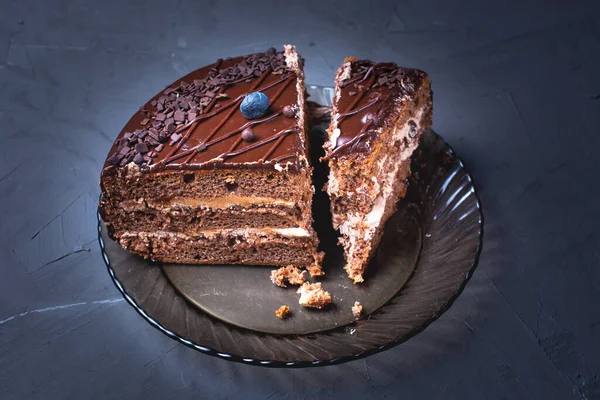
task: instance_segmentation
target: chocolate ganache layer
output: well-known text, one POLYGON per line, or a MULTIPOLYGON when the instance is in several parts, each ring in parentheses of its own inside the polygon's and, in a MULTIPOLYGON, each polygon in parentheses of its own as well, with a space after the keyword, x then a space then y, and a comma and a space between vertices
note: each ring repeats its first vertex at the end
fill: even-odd
POLYGON ((341 83, 337 86, 336 105, 338 113, 334 115, 338 131, 334 133, 325 147, 326 153, 325 159, 346 155, 351 153, 370 152, 372 139, 394 119, 392 114, 399 112, 398 107, 401 101, 407 102, 414 98, 417 89, 421 87, 427 76, 425 72, 415 69, 403 68, 392 62, 377 63, 367 60, 350 60, 340 79, 341 83))
POLYGON ((210 169, 221 166, 232 167, 251 164, 257 167, 273 168, 276 163, 286 163, 291 170, 297 170, 300 162, 297 156, 301 147, 299 133, 299 122, 294 107, 297 102, 296 73, 286 65, 286 55, 271 48, 267 52, 218 61, 212 65, 197 70, 176 81, 144 105, 130 120, 118 136, 106 160, 105 168, 121 168, 132 162, 138 165, 141 172, 150 172, 171 169, 179 170, 210 169), (253 92, 263 92, 269 99, 269 110, 259 118, 250 120, 243 116, 239 107, 244 97, 253 92), (251 128, 254 134, 250 140, 244 140, 241 133, 247 128, 251 128))

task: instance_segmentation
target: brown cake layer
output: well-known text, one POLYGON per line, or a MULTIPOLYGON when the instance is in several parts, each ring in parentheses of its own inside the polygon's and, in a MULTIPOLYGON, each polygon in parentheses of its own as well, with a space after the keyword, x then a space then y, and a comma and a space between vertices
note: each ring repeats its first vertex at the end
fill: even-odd
POLYGON ((140 198, 165 201, 174 198, 215 198, 234 195, 241 197, 249 196, 282 198, 293 201, 305 200, 310 197, 312 186, 310 179, 310 169, 303 170, 300 173, 286 170, 278 171, 269 171, 237 168, 232 168, 213 170, 185 171, 163 171, 155 173, 143 173, 137 166, 133 165, 128 169, 115 169, 104 170, 101 182, 102 189, 106 201, 120 201, 140 198))
POLYGON ((302 226, 308 230, 309 226, 303 226, 310 217, 302 214, 302 210, 295 203, 276 201, 252 204, 234 204, 220 208, 212 206, 190 204, 189 199, 184 199, 188 201, 176 200, 171 202, 155 203, 148 201, 130 201, 122 202, 119 207, 105 207, 105 213, 107 220, 111 221, 107 226, 113 237, 127 231, 167 231, 195 235, 204 230, 211 229, 234 229, 239 227, 258 228, 289 228, 302 226))
POLYGON ((395 64, 351 60, 341 65, 336 75, 336 92, 333 105, 332 121, 329 130, 329 141, 324 145, 330 169, 327 191, 330 197, 334 226, 341 232, 340 243, 344 246, 347 274, 356 282, 362 282, 364 272, 381 239, 385 223, 395 210, 396 204, 406 193, 407 178, 410 174, 410 157, 417 146, 422 132, 431 126, 432 110, 430 85, 426 74, 422 71, 400 68, 395 64))
POLYGON ((237 264, 260 265, 291 265, 299 267, 308 267, 320 263, 321 256, 315 253, 313 247, 315 238, 310 235, 299 236, 282 233, 274 230, 247 229, 249 230, 224 230, 203 232, 200 236, 195 237, 167 232, 148 232, 124 233, 120 239, 120 243, 125 249, 144 257, 161 262, 195 264, 237 264))
POLYGON ((306 133, 303 62, 293 46, 286 45, 284 53, 273 50, 257 54, 218 61, 213 65, 199 69, 178 80, 154 97, 133 116, 119 135, 107 157, 101 177, 102 194, 99 209, 111 235, 126 248, 161 261, 204 263, 250 263, 254 264, 311 266, 316 272, 315 261, 321 258, 317 250, 318 241, 312 229, 311 207, 313 194, 306 133), (280 233, 270 244, 252 236, 252 246, 239 245, 248 241, 240 237, 223 240, 222 236, 205 233, 220 230, 228 234, 256 228, 279 228, 300 229, 308 233, 302 237, 280 233), (256 119, 248 119, 241 114, 240 105, 246 95, 258 91, 265 93, 270 101, 268 111, 256 119), (154 240, 155 245, 141 249, 154 240), (289 250, 283 250, 284 244, 289 245, 289 250))

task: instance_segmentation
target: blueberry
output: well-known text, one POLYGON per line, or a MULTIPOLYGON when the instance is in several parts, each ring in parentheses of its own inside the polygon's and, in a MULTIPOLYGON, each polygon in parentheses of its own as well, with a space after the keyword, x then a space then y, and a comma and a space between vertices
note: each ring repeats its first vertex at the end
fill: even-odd
POLYGON ((266 112, 269 107, 269 99, 264 93, 260 92, 254 92, 249 94, 245 97, 240 105, 240 110, 243 116, 248 119, 255 119, 260 117, 266 112))

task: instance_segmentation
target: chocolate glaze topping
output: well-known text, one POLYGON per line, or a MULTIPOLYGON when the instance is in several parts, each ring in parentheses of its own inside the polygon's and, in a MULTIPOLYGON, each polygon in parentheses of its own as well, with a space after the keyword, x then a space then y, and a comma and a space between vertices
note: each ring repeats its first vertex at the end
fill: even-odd
POLYGON ((376 63, 366 60, 350 62, 350 76, 340 83, 341 95, 337 103, 338 119, 338 127, 341 132, 334 147, 327 149, 327 153, 324 159, 353 153, 370 151, 370 143, 372 139, 382 127, 391 122, 390 114, 396 111, 403 98, 413 96, 422 83, 426 75, 423 71, 398 67, 395 63, 376 63))
POLYGON ((141 172, 149 172, 170 169, 203 169, 249 165, 270 168, 277 162, 292 162, 292 171, 298 168, 298 154, 302 152, 300 147, 298 118, 283 117, 284 110, 297 105, 296 73, 286 66, 284 54, 271 48, 267 52, 218 61, 213 65, 199 69, 178 80, 154 97, 133 116, 118 136, 103 168, 121 168, 132 162, 138 165, 141 172), (269 97, 270 107, 265 115, 255 120, 248 120, 240 113, 239 106, 245 95, 255 91, 261 91, 269 97), (241 132, 250 127, 255 135, 252 141, 243 140, 241 132))

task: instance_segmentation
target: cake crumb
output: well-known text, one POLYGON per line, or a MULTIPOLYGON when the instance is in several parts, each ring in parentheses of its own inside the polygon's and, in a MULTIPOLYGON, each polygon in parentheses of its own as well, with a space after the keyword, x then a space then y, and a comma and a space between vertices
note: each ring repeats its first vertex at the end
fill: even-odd
POLYGON ((331 303, 332 298, 329 292, 325 291, 321 288, 321 283, 313 283, 305 282, 297 291, 300 295, 299 304, 305 307, 317 308, 320 309, 326 306, 331 303))
POLYGON ((287 265, 289 266, 279 268, 279 269, 271 271, 270 280, 276 285, 282 287, 287 287, 285 281, 292 285, 300 285, 304 283, 306 279, 306 271, 302 271, 298 268, 291 265, 287 265))
POLYGON ((287 305, 283 305, 275 311, 275 315, 281 319, 285 319, 289 317, 290 313, 290 309, 287 305))
POLYGON ((309 272, 310 276, 314 278, 315 277, 323 276, 326 274, 322 271, 322 267, 321 264, 323 260, 324 256, 324 252, 320 252, 315 255, 315 260, 313 264, 306 267, 307 271, 309 272))
POLYGON ((360 302, 356 301, 354 304, 354 306, 352 308, 352 312, 354 316, 359 317, 363 312, 363 308, 360 302))

